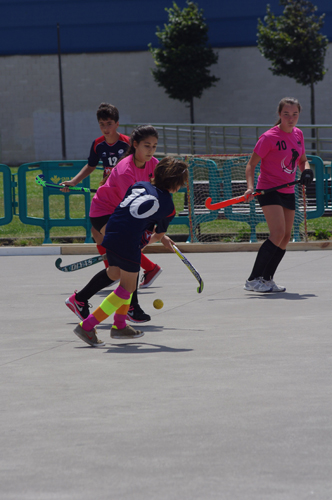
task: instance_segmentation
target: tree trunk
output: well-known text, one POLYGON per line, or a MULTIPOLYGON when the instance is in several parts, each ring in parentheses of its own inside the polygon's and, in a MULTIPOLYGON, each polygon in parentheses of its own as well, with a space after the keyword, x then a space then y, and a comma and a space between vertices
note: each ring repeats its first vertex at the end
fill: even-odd
POLYGON ((189 103, 190 109, 190 118, 192 125, 194 122, 194 106, 193 97, 191 97, 190 104, 189 103))
MULTIPOLYGON (((190 109, 190 116, 191 124, 194 124, 194 107, 193 96, 192 98, 191 96, 189 105, 190 109)), ((193 127, 192 132, 192 139, 191 154, 195 154, 195 131, 193 127)))
MULTIPOLYGON (((314 125, 315 123, 315 103, 314 86, 314 82, 312 77, 310 85, 311 95, 311 108, 310 106, 311 112, 311 124, 314 125)), ((313 140, 312 145, 312 154, 316 156, 316 141, 313 140)), ((316 135, 314 127, 311 131, 311 135, 312 139, 315 139, 316 135)))

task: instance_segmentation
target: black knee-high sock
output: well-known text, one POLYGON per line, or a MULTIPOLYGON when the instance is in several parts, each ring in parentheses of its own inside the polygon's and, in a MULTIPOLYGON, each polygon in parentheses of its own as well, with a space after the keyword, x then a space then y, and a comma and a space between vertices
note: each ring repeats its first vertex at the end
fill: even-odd
POLYGON ((277 247, 277 250, 274 255, 270 261, 266 266, 264 270, 263 277, 264 279, 268 281, 272 279, 276 271, 276 270, 285 254, 286 250, 279 247, 277 247))
POLYGON ((76 299, 81 302, 85 302, 88 300, 99 291, 112 284, 113 280, 108 277, 106 268, 96 274, 90 281, 83 289, 76 293, 76 299))
POLYGON ((139 276, 138 274, 137 279, 136 288, 132 295, 131 304, 133 307, 138 304, 138 292, 137 292, 139 280, 139 276))
POLYGON ((257 278, 262 277, 265 269, 268 264, 273 257, 278 248, 276 245, 274 245, 270 239, 267 239, 261 246, 258 252, 251 274, 248 280, 250 281, 257 278))

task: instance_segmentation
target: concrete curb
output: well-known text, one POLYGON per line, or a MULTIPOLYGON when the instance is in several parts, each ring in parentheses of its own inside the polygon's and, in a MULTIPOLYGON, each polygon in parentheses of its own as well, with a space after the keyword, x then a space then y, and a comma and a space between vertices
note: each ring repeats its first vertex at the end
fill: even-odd
POLYGON ((61 255, 61 246, 41 246, 35 247, 31 246, 21 247, 13 247, 5 246, 0 248, 0 256, 25 256, 32 255, 30 256, 45 255, 61 255))
MULTIPOLYGON (((95 244, 86 244, 70 244, 56 245, 48 244, 37 247, 0 247, 0 256, 41 255, 98 255, 97 249, 95 244)), ((254 243, 249 243, 245 242, 243 243, 176 243, 178 248, 185 253, 207 253, 230 252, 256 252, 259 248, 262 242, 254 243)), ((287 247, 287 251, 301 251, 324 250, 332 250, 332 241, 327 241, 303 242, 289 243, 287 247)), ((144 252, 147 254, 166 253, 168 252, 162 244, 158 243, 147 247, 144 252)))
MULTIPOLYGON (((231 252, 257 252, 262 243, 263 242, 251 243, 246 242, 242 243, 176 243, 177 247, 184 253, 208 253, 231 252)), ((287 247, 287 251, 329 250, 332 250, 332 241, 319 241, 315 242, 303 242, 289 243, 287 247)), ((97 254, 96 246, 93 244, 69 244, 61 246, 61 255, 97 254)), ((146 247, 144 253, 148 254, 169 253, 162 244, 158 243, 146 247)))

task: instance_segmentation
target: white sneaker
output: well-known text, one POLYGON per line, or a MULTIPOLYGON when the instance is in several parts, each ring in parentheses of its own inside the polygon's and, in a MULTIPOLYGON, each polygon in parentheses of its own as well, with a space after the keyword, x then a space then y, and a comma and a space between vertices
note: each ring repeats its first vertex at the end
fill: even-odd
POLYGON ((262 277, 249 281, 248 279, 244 285, 244 289, 248 291, 253 291, 257 292, 266 293, 272 291, 272 285, 269 284, 269 282, 265 282, 262 277))
POLYGON ((286 291, 286 287, 282 286, 276 284, 272 278, 271 280, 267 281, 268 280, 264 280, 264 283, 272 287, 271 290, 271 292, 282 292, 286 291))

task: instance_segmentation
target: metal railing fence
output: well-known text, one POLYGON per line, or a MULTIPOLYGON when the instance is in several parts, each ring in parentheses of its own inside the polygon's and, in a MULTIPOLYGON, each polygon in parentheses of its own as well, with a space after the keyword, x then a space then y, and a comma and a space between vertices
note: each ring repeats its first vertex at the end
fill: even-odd
MULTIPOLYGON (((159 155, 166 155, 173 154, 177 155, 196 154, 222 154, 251 153, 258 139, 263 132, 271 128, 271 125, 255 124, 171 124, 151 123, 158 130, 159 136, 158 147, 157 151, 159 155)), ((320 156, 324 161, 332 161, 332 125, 304 125, 300 124, 299 127, 304 133, 306 152, 308 154, 320 156)), ((138 124, 122 124, 120 127, 121 132, 129 136, 133 130, 138 124)))

